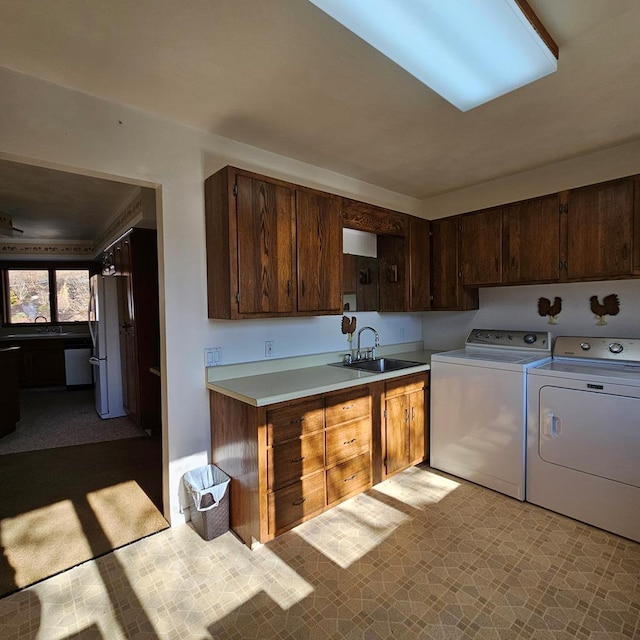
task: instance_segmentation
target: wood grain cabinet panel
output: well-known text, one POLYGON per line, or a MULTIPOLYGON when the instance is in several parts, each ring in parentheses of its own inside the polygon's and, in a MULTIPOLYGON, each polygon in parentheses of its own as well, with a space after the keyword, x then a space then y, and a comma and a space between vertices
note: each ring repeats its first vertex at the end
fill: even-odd
POLYGON ((298 480, 302 477, 324 469, 325 463, 325 450, 324 433, 321 431, 309 436, 290 441, 267 450, 267 462, 268 484, 269 490, 276 490, 298 480))
POLYGON ((634 235, 638 235, 638 227, 640 223, 640 208, 637 201, 638 187, 638 180, 633 178, 602 183, 569 191, 567 206, 567 232, 566 279, 571 280, 620 278, 640 273, 635 255, 640 247, 634 246, 634 235))
POLYGON ((426 405, 428 378, 423 374, 417 374, 388 381, 385 385, 383 434, 383 443, 384 477, 388 477, 401 470, 425 460, 428 456, 428 429, 426 405))
POLYGON ((303 479, 294 484, 268 495, 268 528, 269 536, 272 537, 318 514, 325 508, 326 500, 325 473, 321 471, 311 476, 303 479))
POLYGON ((501 284, 502 280, 502 208, 498 207, 470 214, 466 214, 460 217, 461 231, 461 282, 463 286, 484 286, 501 284))
POLYGON ((424 311, 430 309, 431 294, 430 287, 430 224, 427 220, 411 216, 409 224, 409 311, 424 311))
POLYGON ((308 313, 340 313, 342 309, 342 299, 341 295, 343 258, 342 251, 342 222, 341 199, 328 194, 298 189, 296 193, 297 272, 298 300, 298 311, 308 313))
POLYGON ((503 284, 521 284, 558 281, 560 274, 560 201, 558 193, 547 196, 503 206, 503 236, 504 240, 503 253, 503 284))
POLYGON ((326 466, 332 466, 352 457, 368 452, 371 447, 371 420, 368 415, 367 417, 347 424, 326 430, 326 466))
POLYGON ((342 463, 327 471, 327 500, 328 504, 334 504, 348 497, 361 492, 371 486, 371 462, 369 454, 367 453, 342 463))
POLYGON ((210 318, 230 319, 306 315, 337 314, 341 312, 342 243, 342 220, 341 197, 239 169, 228 165, 205 180, 205 206, 207 261, 208 314, 210 318))
POLYGON ((318 398, 311 400, 305 400, 301 402, 296 402, 277 408, 267 410, 267 445, 274 445, 309 434, 324 428, 325 421, 324 414, 324 402, 322 398, 318 398))
POLYGON ((477 309, 479 305, 478 288, 463 287, 461 283, 462 276, 460 254, 459 229, 461 225, 459 216, 431 221, 431 287, 432 295, 431 310, 466 310, 477 309))

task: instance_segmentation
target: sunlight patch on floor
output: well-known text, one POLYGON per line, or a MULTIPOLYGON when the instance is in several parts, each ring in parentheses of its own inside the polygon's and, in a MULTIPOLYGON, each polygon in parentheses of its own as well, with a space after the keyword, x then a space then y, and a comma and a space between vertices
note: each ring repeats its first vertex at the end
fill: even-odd
POLYGON ((91 550, 72 502, 66 500, 10 518, 3 519, 0 523, 0 540, 8 561, 15 572, 14 582, 19 587, 29 584, 41 577, 41 566, 47 566, 51 575, 70 567, 69 549, 52 548, 50 544, 45 544, 52 535, 60 539, 74 540, 79 562, 91 556, 91 550))
POLYGON ((395 476, 375 486, 373 490, 403 503, 416 509, 422 509, 440 502, 459 487, 460 483, 439 475, 419 466, 409 468, 395 476))
POLYGON ((341 568, 347 568, 371 551, 410 518, 401 511, 366 494, 360 494, 295 529, 296 534, 341 568))

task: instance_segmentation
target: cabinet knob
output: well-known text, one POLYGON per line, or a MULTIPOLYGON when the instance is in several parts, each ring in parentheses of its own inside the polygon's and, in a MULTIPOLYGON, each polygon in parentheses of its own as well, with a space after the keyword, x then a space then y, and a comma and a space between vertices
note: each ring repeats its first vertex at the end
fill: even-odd
POLYGON ((294 506, 299 506, 303 504, 306 500, 304 497, 291 503, 293 507, 294 506))
POLYGON ((345 441, 344 440, 343 445, 348 445, 353 443, 356 442, 356 438, 352 438, 351 440, 345 441))
POLYGON ((302 462, 305 458, 305 456, 302 456, 302 457, 291 459, 289 463, 294 464, 302 462))

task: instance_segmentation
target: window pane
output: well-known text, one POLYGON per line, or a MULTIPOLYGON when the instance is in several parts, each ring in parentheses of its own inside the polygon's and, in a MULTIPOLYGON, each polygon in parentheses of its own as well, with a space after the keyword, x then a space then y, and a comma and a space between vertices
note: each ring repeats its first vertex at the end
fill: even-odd
POLYGON ((56 284, 57 320, 60 322, 71 322, 86 321, 89 298, 89 271, 85 269, 77 269, 73 270, 55 270, 56 284))
POLYGON ((49 275, 47 270, 8 270, 10 306, 10 315, 9 322, 14 323, 51 322, 49 290, 49 275))

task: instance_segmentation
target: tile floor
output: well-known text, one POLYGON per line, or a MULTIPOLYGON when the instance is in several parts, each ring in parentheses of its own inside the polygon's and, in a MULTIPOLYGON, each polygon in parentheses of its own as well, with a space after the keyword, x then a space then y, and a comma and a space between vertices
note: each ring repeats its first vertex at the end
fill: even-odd
POLYGON ((594 640, 640 638, 640 545, 418 465, 251 552, 230 533, 204 543, 189 525, 167 530, 0 600, 0 636, 3 640, 24 639, 68 640, 121 639, 293 639, 297 640, 354 639, 485 639, 594 640))

